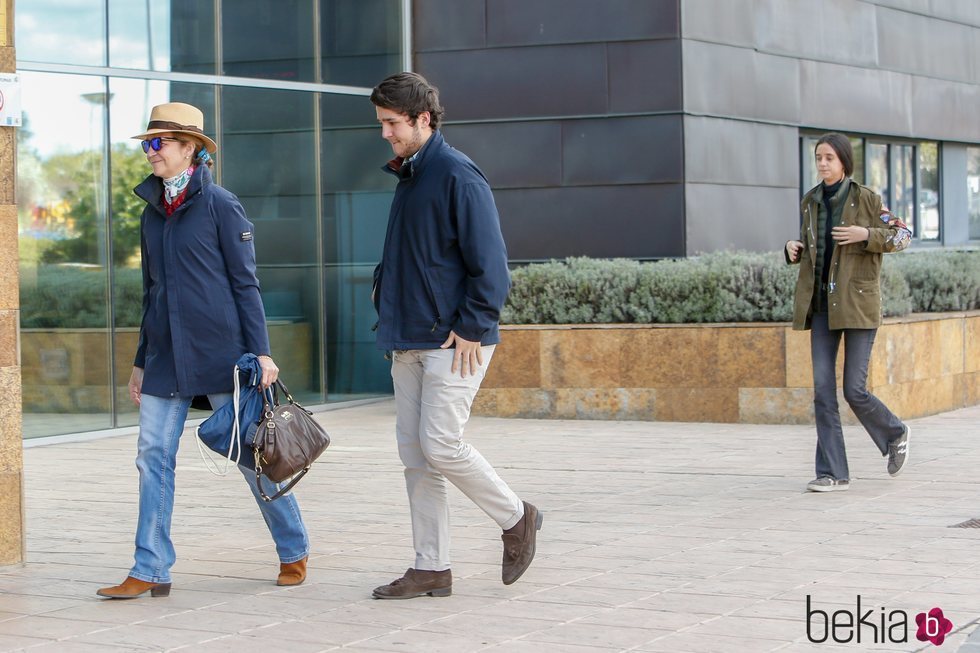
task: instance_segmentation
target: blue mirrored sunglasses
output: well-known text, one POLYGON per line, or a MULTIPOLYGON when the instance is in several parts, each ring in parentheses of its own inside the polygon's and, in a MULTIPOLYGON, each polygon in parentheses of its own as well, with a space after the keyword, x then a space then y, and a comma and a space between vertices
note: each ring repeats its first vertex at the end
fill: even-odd
POLYGON ((156 137, 141 141, 142 150, 146 153, 151 148, 155 151, 159 151, 162 147, 163 141, 178 141, 179 139, 167 137, 156 137))

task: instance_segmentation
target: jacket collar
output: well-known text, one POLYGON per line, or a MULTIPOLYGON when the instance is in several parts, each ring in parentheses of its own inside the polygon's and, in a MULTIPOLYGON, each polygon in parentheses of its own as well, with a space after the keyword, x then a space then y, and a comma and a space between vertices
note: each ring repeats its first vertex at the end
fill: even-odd
MULTIPOLYGON (((158 210, 163 215, 167 215, 163 203, 163 184, 161 178, 151 174, 134 189, 134 193, 141 199, 158 210)), ((185 207, 192 203, 197 194, 207 186, 214 182, 207 164, 199 164, 195 170, 187 187, 186 201, 177 208, 176 212, 180 212, 185 207)))
POLYGON ((421 173, 426 161, 431 158, 430 153, 442 147, 444 143, 443 136, 439 130, 435 130, 420 150, 412 157, 406 160, 401 157, 396 157, 383 166, 382 170, 397 177, 401 180, 408 180, 421 173))
MULTIPOLYGON (((850 177, 844 177, 834 196, 836 197, 838 202, 849 195, 850 191, 851 181, 850 177)), ((811 199, 818 203, 822 202, 824 198, 825 185, 821 181, 811 192, 811 199)))

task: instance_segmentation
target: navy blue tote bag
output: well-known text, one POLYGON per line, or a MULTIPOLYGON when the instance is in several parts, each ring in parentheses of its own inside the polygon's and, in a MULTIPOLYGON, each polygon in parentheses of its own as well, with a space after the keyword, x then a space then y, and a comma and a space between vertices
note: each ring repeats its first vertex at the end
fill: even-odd
POLYGON ((202 458, 210 471, 217 475, 224 476, 231 464, 239 464, 251 469, 255 469, 255 460, 251 445, 257 425, 263 414, 264 404, 263 393, 259 387, 263 371, 255 354, 246 353, 236 362, 234 370, 234 399, 217 410, 196 429, 198 444, 202 458), (224 460, 224 468, 219 470, 218 463, 202 446, 220 455, 224 460))

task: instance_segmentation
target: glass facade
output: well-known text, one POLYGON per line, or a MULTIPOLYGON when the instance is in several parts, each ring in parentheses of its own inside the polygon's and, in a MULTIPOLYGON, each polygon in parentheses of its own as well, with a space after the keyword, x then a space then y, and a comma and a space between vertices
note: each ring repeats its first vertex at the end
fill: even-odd
MULTIPOLYGON (((876 138, 850 137, 855 159, 853 177, 858 182, 868 186, 881 196, 884 205, 913 228, 914 237, 922 241, 941 241, 939 143, 933 141, 911 142, 889 142, 876 138)), ((801 194, 819 183, 813 155, 819 135, 804 133, 801 137, 801 194)))
POLYGON ((150 171, 138 143, 129 137, 144 130, 152 106, 169 101, 189 102, 204 111, 206 132, 220 145, 214 170, 219 184, 237 194, 255 228, 256 255, 274 355, 287 384, 300 401, 311 404, 390 393, 388 364, 373 346, 374 311, 369 299, 372 269, 379 258, 394 181, 379 169, 390 156, 367 96, 379 79, 403 68, 403 0, 74 0, 30 0, 17 4, 18 66, 22 82, 24 127, 18 131, 18 186, 24 434, 31 437, 133 425, 137 414, 126 390, 135 351, 141 310, 139 219, 143 204, 131 191, 150 171))
POLYGON ((969 240, 980 240, 980 147, 967 147, 967 195, 969 240))
POLYGON ((918 191, 917 218, 920 231, 919 237, 923 240, 931 240, 938 241, 940 237, 940 224, 939 201, 940 187, 939 148, 936 142, 923 142, 918 145, 917 168, 917 185, 918 191))

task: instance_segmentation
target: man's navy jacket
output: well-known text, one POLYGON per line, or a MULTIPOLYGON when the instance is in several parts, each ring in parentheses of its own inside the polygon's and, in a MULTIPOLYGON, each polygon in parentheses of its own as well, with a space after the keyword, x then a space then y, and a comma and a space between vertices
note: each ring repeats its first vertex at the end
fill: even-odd
POLYGON ((263 305, 256 273, 252 225, 235 195, 213 183, 209 168, 202 164, 193 173, 184 202, 168 218, 162 203, 163 187, 160 179, 152 174, 133 191, 148 204, 141 217, 141 237, 143 284, 143 312, 138 349, 133 365, 144 369, 142 392, 156 397, 191 396, 232 391, 232 369, 242 354, 270 355, 263 305))
POLYGON ((499 343, 498 320, 510 286, 506 250, 493 197, 485 176, 468 157, 448 145, 438 130, 433 133, 414 159, 403 164, 398 158, 383 168, 399 177, 390 212, 382 259, 375 271, 375 305, 378 311, 377 347, 384 350, 433 349, 439 347, 453 330, 460 338, 486 345, 499 343))

